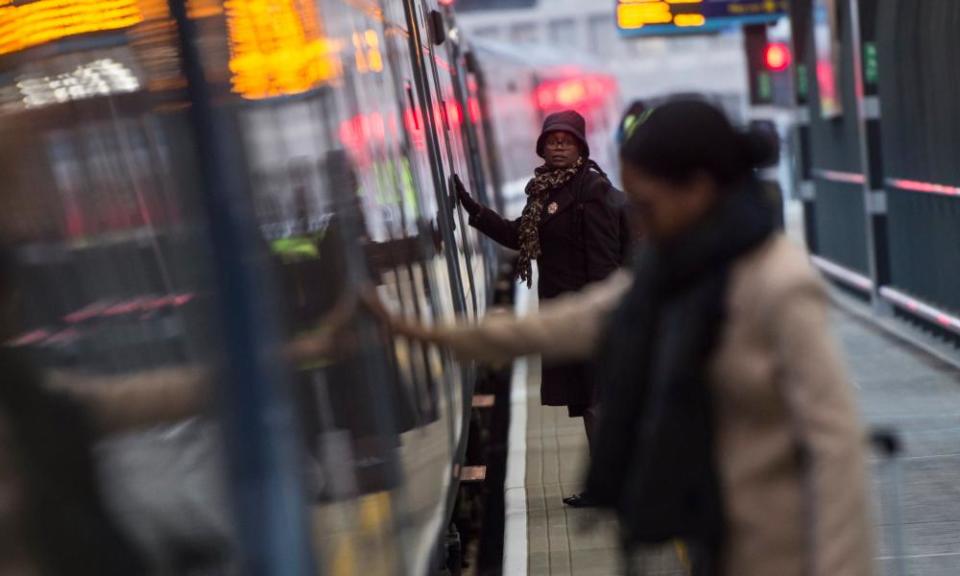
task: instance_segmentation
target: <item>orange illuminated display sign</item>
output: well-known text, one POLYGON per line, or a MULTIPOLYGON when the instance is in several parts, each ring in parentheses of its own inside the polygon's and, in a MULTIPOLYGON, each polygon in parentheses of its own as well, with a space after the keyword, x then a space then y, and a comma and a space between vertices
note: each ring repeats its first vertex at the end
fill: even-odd
POLYGON ((233 91, 246 99, 259 99, 305 92, 339 75, 338 48, 333 42, 323 36, 313 0, 227 0, 224 4, 229 29, 230 45, 230 67, 233 91))
MULTIPOLYGON (((305 92, 339 75, 338 44, 323 36, 314 0, 228 0, 222 4, 214 0, 189 0, 188 5, 190 17, 202 18, 226 14, 229 31, 231 86, 234 92, 247 99, 259 99, 305 92)), ((160 23, 170 23, 165 1, 155 0, 0 0, 0 55, 15 53, 52 42, 88 34, 127 30, 136 26, 139 33, 130 41, 150 44, 150 33, 161 35, 156 40, 168 40, 169 27, 160 23)), ((366 45, 370 71, 382 70, 378 39, 367 34, 363 38, 366 45)))
POLYGON ((86 34, 126 29, 140 23, 143 18, 136 0, 40 0, 14 3, 10 0, 0 0, 0 55, 14 53, 55 41, 86 34))
POLYGON ((616 14, 618 27, 622 35, 629 36, 684 34, 711 32, 738 25, 764 23, 774 21, 785 15, 788 7, 787 0, 618 0, 616 14))

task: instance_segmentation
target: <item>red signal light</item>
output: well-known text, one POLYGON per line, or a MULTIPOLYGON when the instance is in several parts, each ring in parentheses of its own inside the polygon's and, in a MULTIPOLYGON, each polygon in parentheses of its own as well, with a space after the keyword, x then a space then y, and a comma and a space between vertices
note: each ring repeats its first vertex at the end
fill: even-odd
POLYGON ((766 46, 764 54, 764 61, 766 66, 770 71, 781 72, 789 68, 792 62, 792 56, 789 47, 783 43, 771 43, 766 46))

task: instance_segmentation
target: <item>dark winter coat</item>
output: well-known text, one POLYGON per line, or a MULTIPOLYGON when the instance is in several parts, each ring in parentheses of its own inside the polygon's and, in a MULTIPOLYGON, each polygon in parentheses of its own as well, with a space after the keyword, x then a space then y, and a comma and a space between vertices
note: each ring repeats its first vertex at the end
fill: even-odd
MULTIPOLYGON (((540 240, 541 254, 537 260, 539 272, 538 292, 540 299, 549 299, 568 292, 578 291, 588 284, 605 279, 625 262, 631 238, 624 209, 625 197, 602 175, 587 167, 562 187, 550 192, 540 224, 540 240)), ((544 405, 571 406, 571 415, 577 415, 577 410, 594 404, 592 383, 585 364, 544 367, 542 378, 541 400, 544 405)), ((515 250, 519 249, 519 233, 520 219, 509 221, 487 208, 470 218, 470 224, 503 246, 515 250)))

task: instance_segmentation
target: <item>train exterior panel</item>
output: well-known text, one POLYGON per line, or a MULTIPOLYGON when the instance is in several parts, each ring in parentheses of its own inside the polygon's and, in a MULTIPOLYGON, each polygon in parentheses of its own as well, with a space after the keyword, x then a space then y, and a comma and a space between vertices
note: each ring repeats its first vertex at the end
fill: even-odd
POLYGON ((449 179, 456 173, 487 197, 489 159, 477 153, 479 106, 458 40, 435 34, 452 16, 433 1, 371 2, 355 0, 189 2, 117 1, 97 25, 86 3, 38 2, 29 16, 19 3, 0 7, 8 18, 55 22, 67 5, 80 20, 74 29, 52 27, 42 42, 7 30, 0 57, 4 175, 4 242, 15 251, 23 294, 21 333, 11 342, 45 369, 132 379, 148 370, 203 366, 215 375, 216 401, 208 414, 104 443, 113 504, 156 570, 168 569, 186 555, 181 544, 199 542, 207 560, 224 570, 255 574, 422 574, 434 572, 457 486, 475 371, 435 348, 387 338, 371 316, 357 310, 357 296, 370 285, 396 309, 434 323, 484 314, 494 261, 454 200, 449 179), (277 354, 301 337, 336 331, 336 349, 294 364, 277 354))

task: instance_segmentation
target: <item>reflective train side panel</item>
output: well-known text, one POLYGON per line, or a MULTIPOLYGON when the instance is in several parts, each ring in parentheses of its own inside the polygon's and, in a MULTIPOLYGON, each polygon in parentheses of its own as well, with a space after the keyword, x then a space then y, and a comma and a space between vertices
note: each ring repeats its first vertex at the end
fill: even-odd
POLYGON ((493 261, 452 201, 448 177, 459 173, 487 203, 490 158, 477 159, 480 115, 493 116, 503 172, 514 180, 529 174, 530 146, 542 115, 555 105, 586 106, 594 150, 603 153, 611 90, 597 100, 597 78, 532 62, 516 64, 516 87, 492 86, 485 110, 477 102, 479 89, 465 71, 457 43, 435 46, 425 33, 431 4, 414 2, 207 2, 175 3, 117 0, 97 10, 88 2, 0 5, 7 26, 0 53, 4 155, 4 242, 15 249, 22 295, 18 333, 9 341, 44 367, 125 384, 152 372, 204 366, 219 393, 212 409, 175 426, 153 427, 103 442, 112 503, 152 563, 161 566, 199 546, 210 561, 243 566, 255 572, 422 573, 429 563, 456 487, 455 471, 462 455, 472 372, 435 349, 386 340, 369 318, 352 315, 356 293, 370 282, 402 312, 435 321, 482 313, 493 261), (287 362, 271 352, 334 330, 343 345, 307 361, 287 362))
POLYGON ((158 374, 180 383, 183 374, 202 370, 211 401, 171 421, 131 418, 123 434, 108 437, 99 445, 108 504, 153 569, 182 571, 214 566, 228 574, 423 574, 431 572, 456 488, 474 373, 437 348, 389 338, 358 304, 360 292, 373 287, 385 302, 405 314, 437 323, 484 313, 493 261, 455 203, 448 181, 455 174, 483 190, 489 160, 470 156, 480 135, 473 92, 459 48, 427 37, 432 1, 281 0, 73 2, 38 1, 26 4, 0 4, 0 19, 12 25, 0 32, 0 159, 4 174, 2 240, 15 256, 21 301, 17 330, 9 341, 41 370, 130 389, 158 374))

